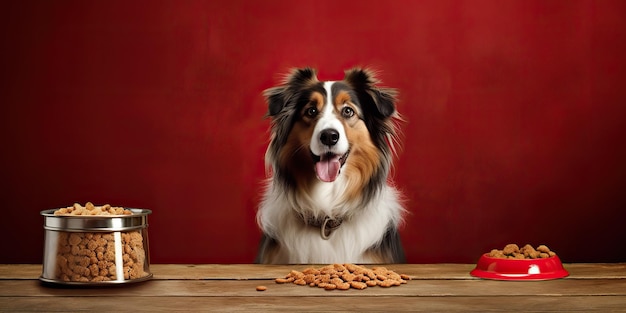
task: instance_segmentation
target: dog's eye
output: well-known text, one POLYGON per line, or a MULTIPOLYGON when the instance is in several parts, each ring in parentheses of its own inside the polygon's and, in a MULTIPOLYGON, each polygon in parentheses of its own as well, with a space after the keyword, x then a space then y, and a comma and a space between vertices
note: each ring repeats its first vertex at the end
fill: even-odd
POLYGON ((304 113, 305 113, 306 116, 311 117, 311 118, 316 116, 318 113, 318 111, 316 107, 310 107, 306 109, 304 113))
POLYGON ((354 116, 355 112, 352 108, 348 107, 343 107, 341 113, 344 118, 349 118, 353 116, 354 116))

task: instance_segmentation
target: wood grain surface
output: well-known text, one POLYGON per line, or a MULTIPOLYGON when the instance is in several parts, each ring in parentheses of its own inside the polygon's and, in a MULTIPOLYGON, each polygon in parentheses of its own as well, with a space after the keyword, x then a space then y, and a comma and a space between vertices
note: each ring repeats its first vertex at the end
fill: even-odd
POLYGON ((470 276, 471 264, 402 264, 386 265, 389 269, 412 276, 412 280, 406 284, 392 288, 371 287, 364 290, 328 291, 320 288, 275 283, 274 278, 284 276, 293 269, 302 270, 308 265, 282 265, 278 266, 241 264, 221 265, 210 264, 196 265, 172 264, 155 264, 150 267, 155 277, 150 281, 111 287, 83 288, 42 285, 38 280, 42 265, 0 265, 0 312, 46 311, 51 312, 86 311, 194 311, 244 311, 253 312, 282 310, 293 311, 375 311, 382 312, 401 311, 434 312, 515 312, 626 312, 626 263, 614 264, 566 264, 565 268, 571 273, 567 278, 554 280, 513 282, 478 279, 470 276), (255 290, 260 285, 268 287, 264 292, 255 290))

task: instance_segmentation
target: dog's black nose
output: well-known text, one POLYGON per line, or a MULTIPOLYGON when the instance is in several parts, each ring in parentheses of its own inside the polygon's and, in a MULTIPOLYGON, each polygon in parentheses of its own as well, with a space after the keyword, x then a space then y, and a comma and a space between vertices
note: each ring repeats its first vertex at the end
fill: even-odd
POLYGON ((328 146, 332 146, 336 144, 339 140, 340 135, 338 131, 334 129, 325 129, 321 131, 320 138, 321 143, 328 146))

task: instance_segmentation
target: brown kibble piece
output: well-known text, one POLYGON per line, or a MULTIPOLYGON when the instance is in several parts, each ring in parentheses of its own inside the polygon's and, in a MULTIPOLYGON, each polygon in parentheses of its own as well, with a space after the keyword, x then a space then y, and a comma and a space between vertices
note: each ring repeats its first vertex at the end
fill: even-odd
POLYGON ((496 249, 493 249, 489 254, 490 257, 499 258, 503 258, 505 257, 504 253, 500 250, 496 249))
POLYGON ((326 283, 323 288, 326 290, 332 290, 336 289, 336 285, 331 283, 326 283))
POLYGON ((353 282, 350 283, 351 287, 357 289, 361 290, 367 288, 368 286, 368 284, 366 283, 353 281, 353 282))
POLYGON ((537 247, 537 251, 544 253, 549 253, 550 251, 550 249, 545 245, 541 245, 537 247))
POLYGON ((256 290, 259 291, 266 291, 267 289, 267 287, 262 285, 260 285, 256 287, 256 290))
POLYGON ((509 244, 504 247, 503 252, 506 255, 512 255, 515 253, 519 253, 519 247, 515 244, 509 244))

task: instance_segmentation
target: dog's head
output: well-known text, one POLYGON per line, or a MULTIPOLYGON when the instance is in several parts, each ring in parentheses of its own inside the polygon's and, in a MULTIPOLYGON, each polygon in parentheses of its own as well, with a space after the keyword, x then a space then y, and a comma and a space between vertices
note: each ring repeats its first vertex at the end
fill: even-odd
POLYGON ((349 181, 363 185, 376 178, 385 180, 390 166, 391 152, 396 135, 394 119, 397 115, 395 105, 395 90, 376 87, 377 80, 370 71, 356 68, 346 71, 344 79, 340 81, 319 81, 314 70, 309 68, 294 70, 285 80, 283 85, 268 89, 264 92, 269 108, 268 114, 272 121, 271 132, 271 140, 266 156, 267 163, 272 166, 275 178, 280 180, 288 186, 297 186, 302 189, 316 181, 331 183, 343 176, 349 181))

